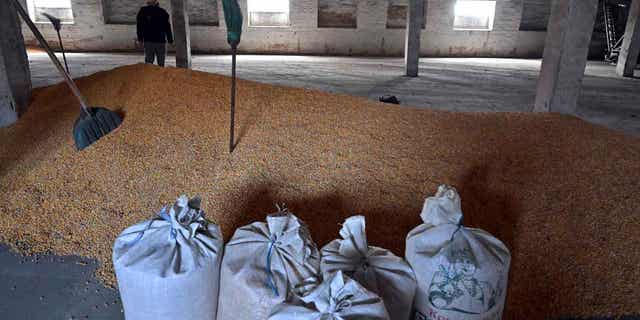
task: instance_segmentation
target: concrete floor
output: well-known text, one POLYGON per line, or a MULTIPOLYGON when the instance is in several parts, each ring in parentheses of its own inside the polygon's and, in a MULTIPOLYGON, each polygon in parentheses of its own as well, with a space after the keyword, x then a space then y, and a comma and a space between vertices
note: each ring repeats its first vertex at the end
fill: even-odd
MULTIPOLYGON (((302 87, 349 94, 375 99, 380 95, 391 94, 398 96, 402 104, 425 108, 459 111, 528 111, 532 109, 540 60, 502 59, 467 59, 435 58, 421 59, 419 78, 403 78, 403 60, 395 58, 342 58, 286 56, 240 56, 238 62, 238 74, 240 78, 275 84, 302 87)), ((123 319, 117 291, 103 286, 92 276, 97 262, 78 257, 61 257, 53 255, 25 257, 10 251, 7 247, 0 245, 0 319, 123 319)), ((590 62, 587 68, 583 92, 579 102, 580 109, 577 115, 587 120, 640 137, 640 72, 636 71, 637 79, 621 79, 616 76, 614 67, 600 62, 590 62)), ((73 76, 82 76, 123 65, 141 62, 142 56, 133 54, 101 54, 73 53, 68 56, 73 76)), ((29 52, 34 86, 46 86, 63 80, 43 53, 29 52)), ((230 56, 194 56, 194 69, 224 74, 230 74, 230 56)), ((638 316, 628 316, 623 319, 640 319, 638 316)), ((174 59, 168 59, 168 65, 174 65, 174 59)))
MULTIPOLYGON (((303 87, 331 92, 344 93, 374 99, 386 94, 396 95, 403 105, 455 111, 518 111, 527 112, 532 110, 535 97, 536 85, 541 61, 536 59, 448 58, 424 58, 420 60, 420 78, 408 78, 403 76, 403 58, 368 58, 242 55, 238 59, 238 74, 240 78, 281 85, 303 87)), ((588 121, 640 137, 640 70, 636 70, 636 78, 620 78, 615 75, 615 66, 597 61, 592 61, 588 63, 578 110, 576 115, 588 121)), ((138 54, 115 54, 73 53, 68 56, 72 74, 78 77, 124 65, 142 62, 142 56, 138 54)), ((45 53, 33 52, 29 55, 34 86, 43 86, 62 81, 45 53)), ((230 57, 218 55, 196 55, 193 59, 193 69, 230 75, 230 57)), ((170 56, 166 65, 175 65, 174 59, 170 56)))
POLYGON ((40 255, 25 257, 14 252, 4 245, 0 245, 0 319, 10 320, 69 319, 123 319, 122 307, 118 292, 113 289, 104 287, 93 275, 97 266, 97 262, 85 258, 72 256, 63 257, 52 255, 40 255))

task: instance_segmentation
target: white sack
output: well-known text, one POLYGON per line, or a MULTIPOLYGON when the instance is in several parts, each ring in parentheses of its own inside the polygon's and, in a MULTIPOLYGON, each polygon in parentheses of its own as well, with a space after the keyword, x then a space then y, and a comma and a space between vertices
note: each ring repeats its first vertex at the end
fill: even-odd
POLYGON ((340 232, 341 239, 334 240, 322 248, 321 270, 324 277, 328 278, 331 273, 341 270, 369 290, 381 296, 392 320, 410 320, 413 302, 417 285, 413 271, 404 259, 396 256, 391 252, 385 249, 373 246, 368 246, 365 230, 365 218, 361 216, 354 216, 346 219, 340 232))
POLYGON ((319 277, 320 255, 307 230, 294 215, 285 210, 276 214, 267 216, 267 223, 257 222, 237 229, 231 240, 227 243, 221 269, 221 284, 218 315, 218 319, 225 320, 258 320, 267 319, 272 308, 289 297, 293 289, 302 284, 305 279, 319 277))
POLYGON ((355 281, 346 276, 339 271, 334 273, 322 283, 311 290, 302 294, 292 301, 278 305, 273 310, 269 320, 389 320, 385 306, 381 298, 374 293, 368 290, 355 281))
POLYGON ((455 189, 447 186, 441 186, 435 196, 426 199, 421 216, 424 223, 412 230, 407 236, 406 251, 407 260, 414 270, 418 283, 418 289, 415 300, 416 320, 434 319, 495 320, 501 319, 505 301, 510 261, 510 252, 502 242, 483 230, 463 227, 460 223, 462 218, 460 198, 455 189))
POLYGON ((218 226, 206 220, 200 208, 198 197, 191 201, 185 196, 181 196, 171 208, 163 208, 154 219, 134 225, 124 230, 116 239, 113 249, 113 260, 126 320, 151 319, 159 320, 168 319, 216 320, 219 279, 219 268, 222 256, 223 239, 218 226))

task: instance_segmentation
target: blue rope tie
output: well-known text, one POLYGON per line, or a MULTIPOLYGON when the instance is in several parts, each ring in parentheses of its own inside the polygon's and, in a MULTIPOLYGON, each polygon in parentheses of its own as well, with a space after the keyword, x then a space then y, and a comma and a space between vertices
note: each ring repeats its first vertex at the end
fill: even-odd
POLYGON ((133 246, 139 242, 142 238, 144 233, 145 232, 151 227, 153 220, 150 220, 144 230, 138 233, 136 238, 127 244, 127 246, 133 246))
POLYGON ((275 243, 275 239, 271 239, 266 259, 266 262, 265 269, 267 273, 267 286, 269 286, 275 295, 275 296, 279 296, 277 288, 274 281, 273 274, 271 270, 271 257, 273 252, 273 248, 275 243))
MULTIPOLYGON (((166 207, 165 205, 160 211, 156 214, 164 220, 170 223, 170 239, 174 240, 177 236, 177 232, 173 227, 171 224, 171 219, 167 212, 166 207)), ((145 232, 150 229, 151 226, 154 220, 152 218, 148 223, 144 230, 138 233, 138 234, 135 239, 128 243, 127 245, 129 246, 133 246, 139 242, 142 238, 145 232)))
POLYGON ((170 239, 172 240, 176 239, 177 235, 177 231, 174 229, 172 224, 171 223, 171 219, 167 211, 165 206, 159 213, 158 211, 158 216, 159 216, 164 220, 170 223, 170 239))
POLYGON ((457 228, 452 234, 449 241, 453 241, 453 239, 457 232, 461 230, 463 226, 462 221, 464 217, 465 216, 462 216, 458 224, 458 226, 457 228))

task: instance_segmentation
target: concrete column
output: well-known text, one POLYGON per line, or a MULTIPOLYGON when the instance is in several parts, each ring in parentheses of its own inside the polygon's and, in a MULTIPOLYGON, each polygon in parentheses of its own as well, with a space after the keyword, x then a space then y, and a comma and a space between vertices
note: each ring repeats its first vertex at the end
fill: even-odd
POLYGON ((420 39, 424 17, 424 0, 409 0, 407 10, 407 23, 405 49, 405 59, 406 75, 412 77, 417 77, 418 75, 420 51, 420 39))
POLYGON ((180 68, 184 68, 191 69, 191 54, 190 33, 188 11, 188 0, 171 0, 173 30, 176 55, 176 66, 180 68))
POLYGON ((25 111, 29 104, 32 86, 28 60, 19 18, 15 9, 12 1, 0 1, 0 48, 0 127, 8 126, 16 121, 18 117, 25 111))
POLYGON ((553 0, 548 26, 541 70, 538 81, 534 111, 545 112, 557 112, 571 114, 575 112, 587 61, 587 57, 598 7, 598 0, 553 0))
POLYGON ((631 4, 623 41, 617 64, 617 70, 618 75, 628 77, 633 77, 640 52, 640 0, 633 0, 631 4))

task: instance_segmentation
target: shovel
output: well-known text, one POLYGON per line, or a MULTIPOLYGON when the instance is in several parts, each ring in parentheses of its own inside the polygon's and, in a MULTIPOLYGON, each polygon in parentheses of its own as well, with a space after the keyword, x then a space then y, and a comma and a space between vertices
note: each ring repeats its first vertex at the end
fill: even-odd
POLYGON ((73 128, 73 136, 77 150, 82 150, 120 126, 122 122, 122 117, 117 113, 108 109, 100 107, 89 107, 79 89, 70 76, 65 70, 46 41, 25 10, 17 0, 12 1, 19 14, 31 30, 38 41, 44 49, 60 73, 61 73, 70 89, 79 102, 81 109, 81 113, 79 117, 76 121, 73 128))
POLYGON ((65 51, 61 37, 60 31, 62 26, 61 24, 61 20, 58 18, 54 16, 47 13, 42 13, 45 17, 49 19, 57 33, 60 48, 62 53, 63 59, 67 73, 71 74, 70 73, 66 57, 65 51))
POLYGON ((232 51, 232 73, 231 96, 230 105, 231 103, 230 132, 230 137, 229 152, 232 153, 234 149, 235 106, 236 84, 236 59, 237 47, 240 41, 242 29, 243 18, 241 10, 236 0, 223 0, 223 7, 226 25, 227 27, 227 39, 232 51))

